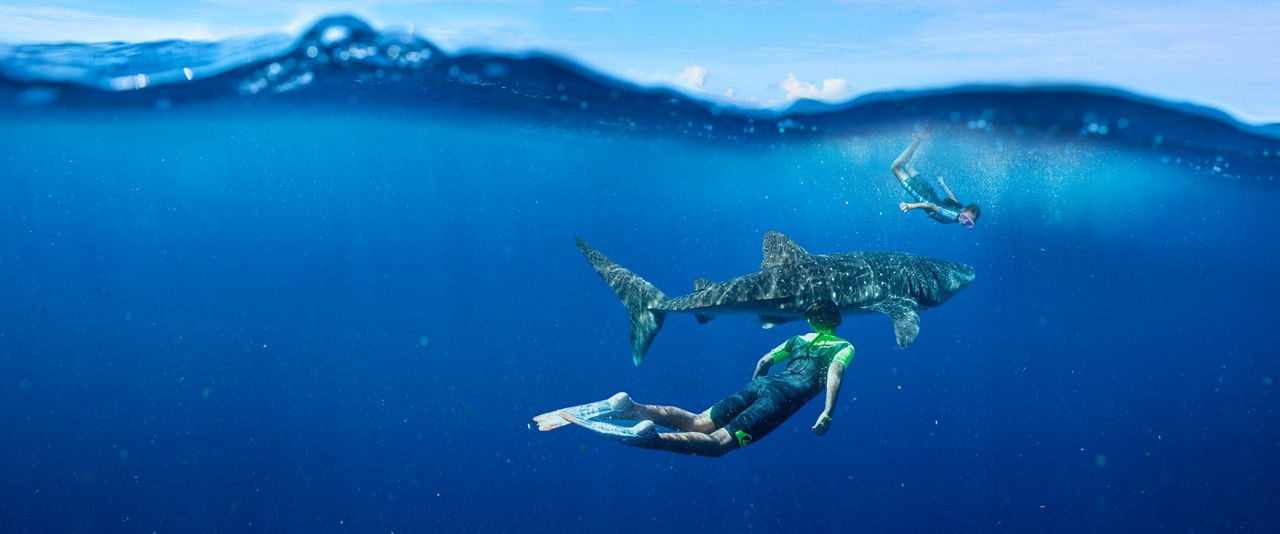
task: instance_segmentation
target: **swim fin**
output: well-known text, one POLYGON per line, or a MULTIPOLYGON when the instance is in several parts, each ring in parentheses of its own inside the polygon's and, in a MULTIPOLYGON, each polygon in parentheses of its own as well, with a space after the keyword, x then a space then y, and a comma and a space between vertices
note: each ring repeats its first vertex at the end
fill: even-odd
POLYGON ((549 431, 572 423, 587 429, 603 437, 623 441, 635 441, 657 436, 656 428, 651 421, 639 421, 622 419, 618 417, 631 406, 633 402, 626 393, 618 393, 606 400, 565 408, 533 417, 540 431, 549 431))
POLYGON ((589 420, 576 423, 602 437, 628 443, 649 439, 657 436, 656 427, 652 421, 598 420, 589 420))
POLYGON ((561 409, 539 415, 533 418, 539 425, 539 430, 548 431, 572 423, 578 423, 595 419, 611 419, 610 415, 623 413, 633 403, 626 393, 618 393, 608 399, 596 402, 561 409))

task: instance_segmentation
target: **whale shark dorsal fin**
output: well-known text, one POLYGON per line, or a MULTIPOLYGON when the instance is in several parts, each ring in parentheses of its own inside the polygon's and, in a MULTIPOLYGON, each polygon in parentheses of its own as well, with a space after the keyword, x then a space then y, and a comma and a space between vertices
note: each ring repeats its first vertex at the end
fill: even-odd
POLYGON ((702 291, 709 288, 715 283, 710 280, 705 278, 696 278, 694 282, 694 288, 695 292, 702 291))
POLYGON ((811 255, 801 247, 781 233, 771 231, 765 234, 763 245, 763 260, 761 264, 761 269, 767 269, 783 265, 806 261, 811 255))

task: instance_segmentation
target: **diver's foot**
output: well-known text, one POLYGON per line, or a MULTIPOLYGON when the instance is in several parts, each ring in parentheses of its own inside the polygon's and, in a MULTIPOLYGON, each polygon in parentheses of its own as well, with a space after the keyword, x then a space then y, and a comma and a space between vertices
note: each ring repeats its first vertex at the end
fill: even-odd
POLYGON ((611 408, 611 412, 616 418, 623 419, 627 418, 635 403, 626 392, 618 392, 607 400, 611 408))
POLYGON ((657 435, 656 426, 654 422, 649 420, 643 420, 636 424, 631 429, 638 439, 646 439, 657 435))

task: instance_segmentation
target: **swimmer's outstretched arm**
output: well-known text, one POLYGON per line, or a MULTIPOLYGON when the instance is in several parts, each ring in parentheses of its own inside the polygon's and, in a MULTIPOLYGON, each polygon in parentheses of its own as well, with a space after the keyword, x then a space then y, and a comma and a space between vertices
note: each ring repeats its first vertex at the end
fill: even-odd
POLYGON ((937 175, 937 179, 939 183, 943 188, 952 201, 959 202, 954 194, 949 188, 943 179, 941 175, 937 175))
POLYGON ((812 429, 817 435, 821 436, 825 434, 829 428, 831 422, 846 366, 839 361, 833 361, 829 367, 827 381, 827 390, 825 408, 812 429))
POLYGON ((770 368, 774 362, 773 359, 773 353, 769 353, 762 357, 758 362, 752 378, 755 379, 767 375, 770 368))
POLYGON ((899 207, 904 213, 912 209, 925 209, 933 211, 938 211, 939 207, 930 203, 912 203, 900 202, 899 207))
POLYGON ((758 378, 767 375, 772 365, 785 360, 790 357, 790 353, 787 347, 793 340, 793 338, 781 344, 762 357, 758 362, 754 373, 752 379, 758 378))

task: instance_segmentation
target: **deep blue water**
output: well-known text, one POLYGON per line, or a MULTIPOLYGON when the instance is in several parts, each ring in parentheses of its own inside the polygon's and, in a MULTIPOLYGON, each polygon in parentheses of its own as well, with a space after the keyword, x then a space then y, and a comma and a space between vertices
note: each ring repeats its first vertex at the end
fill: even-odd
POLYGON ((1238 123, 1214 112, 1096 88, 968 88, 872 97, 840 106, 806 105, 781 113, 741 110, 628 86, 551 58, 443 54, 421 41, 369 33, 355 21, 337 19, 286 45, 250 42, 259 55, 228 64, 215 48, 190 80, 157 74, 141 89, 110 85, 112 78, 170 72, 197 54, 174 44, 137 48, 101 76, 28 68, 52 57, 92 63, 66 48, 8 50, 1 73, 0 304, 0 517, 13 532, 380 532, 751 531, 1266 532, 1280 529, 1279 337, 1275 331, 1279 143, 1272 130, 1238 123), (572 427, 542 434, 528 427, 535 414, 628 391, 639 401, 702 409, 746 383, 759 356, 802 328, 794 323, 763 331, 749 316, 729 316, 701 326, 690 316, 671 315, 641 367, 631 363, 626 310, 573 246, 576 234, 673 296, 691 290, 696 277, 722 280, 758 270, 763 234, 780 230, 813 253, 893 249, 967 263, 978 272, 974 283, 942 307, 924 311, 916 344, 899 351, 886 316, 849 317, 839 332, 858 347, 831 431, 821 439, 808 432, 820 400, 759 443, 716 460, 631 449, 572 427), (906 197, 887 167, 918 129, 931 133, 917 168, 946 174, 960 198, 984 206, 977 229, 945 226, 895 210, 906 197), (353 29, 322 44, 316 57, 376 46, 362 61, 304 62, 330 23, 353 29), (385 39, 430 52, 430 61, 406 65, 390 59, 385 39))

